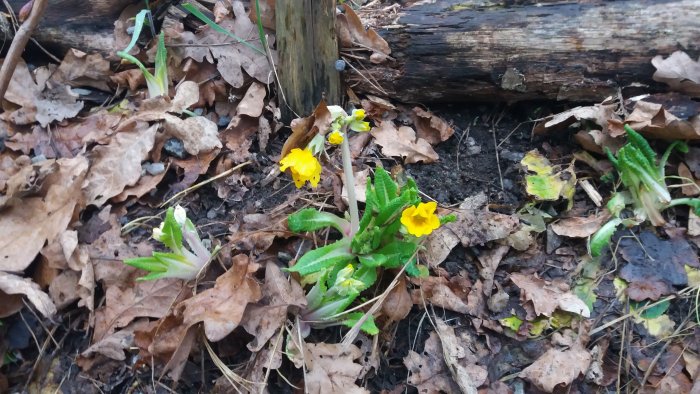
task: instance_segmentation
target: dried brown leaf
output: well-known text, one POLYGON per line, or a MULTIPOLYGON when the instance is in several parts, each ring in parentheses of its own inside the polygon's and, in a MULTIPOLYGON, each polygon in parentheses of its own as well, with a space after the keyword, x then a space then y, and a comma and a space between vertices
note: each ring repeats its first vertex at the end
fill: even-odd
POLYGON ((52 79, 59 82, 65 83, 71 86, 87 86, 106 91, 111 91, 106 82, 112 74, 110 67, 110 63, 99 53, 89 54, 76 49, 70 49, 64 57, 56 72, 52 75, 52 79))
POLYGON ((451 374, 453 379, 460 388, 462 393, 476 394, 478 387, 482 385, 487 381, 488 373, 485 367, 477 365, 479 358, 474 350, 475 346, 475 339, 466 331, 463 329, 457 337, 454 328, 448 325, 440 319, 435 318, 436 330, 439 336, 446 365, 451 374))
POLYGON ((46 242, 54 239, 68 227, 76 208, 82 205, 82 196, 81 189, 88 166, 87 160, 81 156, 71 159, 61 159, 54 162, 48 161, 49 166, 55 163, 55 171, 45 177, 39 194, 23 198, 21 204, 15 205, 5 209, 0 216, 0 270, 17 272, 22 271, 29 266, 46 242))
POLYGON ((531 301, 536 314, 551 317, 553 312, 557 309, 577 314, 586 317, 590 317, 590 311, 588 307, 582 300, 572 293, 564 283, 557 284, 545 281, 532 275, 526 275, 518 273, 512 273, 510 276, 511 281, 521 289, 521 298, 522 302, 531 301))
POLYGON ((557 235, 574 238, 585 238, 593 234, 606 222, 610 219, 610 214, 606 209, 598 213, 585 217, 576 217, 561 219, 556 222, 551 224, 551 228, 557 235))
POLYGON ((428 141, 431 145, 435 145, 448 139, 453 135, 454 129, 443 119, 434 114, 419 107, 413 107, 411 115, 417 132, 417 136, 428 141))
POLYGON ((409 372, 408 383, 416 387, 419 393, 425 394, 454 393, 460 392, 460 387, 455 383, 445 362, 442 345, 439 337, 437 333, 433 331, 425 343, 423 352, 420 354, 410 349, 408 354, 403 360, 409 372))
POLYGON ((200 293, 178 305, 178 313, 183 315, 183 323, 188 327, 203 321, 205 335, 211 341, 215 342, 221 340, 234 330, 241 323, 247 304, 259 301, 262 296, 259 284, 249 273, 249 258, 242 254, 233 257, 233 264, 231 268, 217 279, 214 287, 200 293))
POLYGON ((431 276, 423 278, 411 278, 411 282, 420 288, 411 291, 412 300, 414 304, 421 306, 426 302, 449 310, 474 316, 479 316, 483 295, 481 294, 482 286, 480 281, 473 285, 462 271, 459 275, 454 275, 448 279, 442 276, 431 276))
POLYGON ((370 59, 374 63, 379 63, 385 60, 391 52, 389 45, 374 29, 366 29, 359 17, 351 7, 347 4, 343 4, 344 14, 338 14, 336 21, 336 29, 338 29, 338 35, 342 47, 351 48, 357 46, 374 51, 370 59))
POLYGON ((311 115, 305 118, 299 118, 292 120, 291 125, 292 133, 285 142, 281 152, 281 157, 285 157, 292 149, 297 148, 303 149, 318 133, 325 133, 329 128, 332 121, 330 112, 327 107, 325 100, 322 99, 316 107, 311 115))
POLYGON ((397 285, 392 289, 386 297, 381 308, 383 314, 392 321, 397 322, 403 320, 410 313, 413 303, 410 293, 408 291, 405 277, 401 277, 398 281, 397 285))
POLYGON ((624 135, 624 124, 628 124, 630 127, 644 135, 644 137, 671 140, 695 140, 700 139, 700 124, 697 124, 700 117, 696 115, 695 120, 688 121, 680 119, 665 109, 662 104, 648 102, 646 101, 637 101, 633 110, 627 117, 624 122, 617 120, 612 120, 609 122, 610 130, 610 135, 614 137, 624 135))
POLYGON ((249 304, 246 310, 241 324, 255 339, 247 345, 248 349, 253 352, 260 351, 265 345, 286 323, 288 311, 297 312, 306 305, 306 299, 303 290, 296 280, 286 277, 275 263, 268 263, 266 267, 265 280, 261 290, 263 297, 260 304, 249 304))
POLYGON ((237 107, 237 115, 244 115, 255 118, 260 117, 264 108, 264 100, 266 96, 266 90, 263 84, 256 82, 252 82, 237 107))
POLYGON ((584 120, 591 121, 600 126, 604 135, 609 134, 608 129, 608 121, 612 119, 619 120, 619 116, 616 115, 615 111, 616 105, 607 103, 601 103, 592 106, 578 107, 551 116, 542 123, 538 124, 534 129, 534 133, 540 135, 555 132, 560 132, 564 130, 575 122, 584 120))
POLYGON ((687 94, 696 97, 700 97, 700 62, 694 60, 683 51, 676 51, 667 58, 665 60, 662 55, 658 55, 652 59, 651 63, 657 69, 653 76, 653 80, 668 84, 673 90, 687 94))
POLYGON ((374 136, 376 143, 382 147, 382 153, 386 156, 400 157, 405 158, 405 162, 408 164, 420 162, 429 163, 436 161, 439 157, 430 144, 425 140, 421 138, 417 138, 414 130, 407 126, 401 126, 397 128, 392 121, 384 121, 379 125, 372 128, 370 132, 374 136))
POLYGON ((567 385, 571 383, 582 374, 585 374, 592 360, 590 353, 580 341, 576 341, 569 349, 563 349, 551 348, 533 363, 522 371, 519 376, 529 381, 542 390, 549 393, 553 392, 558 385, 567 385))
POLYGON ((362 357, 362 352, 354 345, 350 345, 345 349, 342 344, 312 343, 305 345, 305 354, 304 361, 306 365, 307 373, 305 377, 305 384, 307 392, 315 394, 351 394, 370 393, 367 390, 356 385, 355 381, 361 378, 362 366, 354 361, 362 357))
POLYGON ((57 312, 56 307, 49 296, 40 289, 38 285, 29 279, 20 277, 0 270, 0 295, 6 295, 21 294, 26 295, 28 300, 33 304, 37 311, 47 318, 52 318, 57 312))

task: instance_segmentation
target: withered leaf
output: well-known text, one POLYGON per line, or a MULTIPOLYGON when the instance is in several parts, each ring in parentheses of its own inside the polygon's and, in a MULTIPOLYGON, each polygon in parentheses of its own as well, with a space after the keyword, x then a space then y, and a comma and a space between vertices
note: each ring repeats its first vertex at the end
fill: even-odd
POLYGON ((13 274, 2 271, 0 271, 0 296, 0 301, 5 301, 5 295, 21 294, 26 295, 27 298, 42 315, 47 318, 52 318, 57 312, 56 307, 49 296, 41 290, 37 284, 27 278, 23 278, 13 274))
POLYGON ((524 301, 531 301, 533 305, 536 314, 551 317, 556 309, 573 313, 586 317, 590 317, 590 311, 587 305, 579 298, 565 287, 564 283, 555 284, 536 277, 532 275, 526 275, 518 273, 514 273, 509 276, 513 283, 521 289, 521 299, 524 301))
POLYGON ((657 69, 653 76, 653 80, 668 84, 673 90, 685 93, 695 97, 700 96, 700 62, 693 60, 689 55, 682 51, 676 51, 667 58, 665 60, 662 55, 658 55, 652 59, 651 63, 657 69))
POLYGON ((439 157, 430 144, 425 140, 421 138, 417 138, 414 130, 407 126, 401 126, 397 128, 392 121, 383 121, 380 125, 373 127, 370 132, 374 136, 376 143, 382 147, 382 153, 387 156, 400 157, 405 158, 405 162, 408 164, 420 162, 429 163, 436 161, 439 157))
POLYGON ((356 385, 355 381, 361 378, 362 366, 355 361, 363 354, 354 344, 344 348, 342 344, 311 343, 305 345, 306 350, 304 361, 306 363, 307 373, 305 377, 305 385, 309 393, 352 394, 368 393, 369 391, 356 385))

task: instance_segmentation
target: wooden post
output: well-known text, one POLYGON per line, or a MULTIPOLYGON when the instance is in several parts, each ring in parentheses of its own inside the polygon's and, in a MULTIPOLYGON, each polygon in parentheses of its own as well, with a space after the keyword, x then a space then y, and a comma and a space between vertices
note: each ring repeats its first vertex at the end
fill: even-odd
POLYGON ((328 104, 341 105, 341 88, 340 75, 334 66, 338 57, 338 44, 335 27, 336 0, 276 0, 276 37, 279 60, 277 69, 283 94, 281 108, 284 121, 287 122, 298 115, 308 116, 323 97, 328 104))

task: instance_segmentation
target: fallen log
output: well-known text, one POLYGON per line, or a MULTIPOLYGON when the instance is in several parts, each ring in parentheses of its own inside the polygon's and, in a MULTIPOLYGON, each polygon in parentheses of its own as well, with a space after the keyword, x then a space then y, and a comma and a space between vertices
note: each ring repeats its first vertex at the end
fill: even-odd
POLYGON ((696 59, 700 51, 700 4, 697 0, 659 0, 587 1, 518 5, 507 7, 479 7, 471 5, 487 1, 439 0, 432 2, 420 2, 400 10, 398 20, 375 9, 358 12, 364 21, 375 21, 372 26, 390 44, 392 60, 379 64, 364 63, 366 69, 348 70, 346 80, 355 91, 392 97, 407 102, 512 101, 542 99, 581 101, 596 101, 641 84, 646 92, 664 88, 652 80, 654 69, 649 61, 657 54, 668 55, 680 48, 696 59))

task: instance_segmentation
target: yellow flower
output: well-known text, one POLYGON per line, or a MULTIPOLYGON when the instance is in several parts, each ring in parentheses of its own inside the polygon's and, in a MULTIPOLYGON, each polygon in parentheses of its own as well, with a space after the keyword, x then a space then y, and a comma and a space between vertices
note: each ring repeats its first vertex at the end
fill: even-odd
POLYGON ((329 134, 328 138, 328 142, 333 145, 340 145, 343 141, 344 138, 342 133, 338 130, 334 130, 329 134))
POLYGON ((310 183, 312 187, 316 187, 319 181, 322 168, 321 165, 314 155, 307 149, 293 148, 280 162, 280 169, 283 173, 288 168, 290 169, 294 182, 297 188, 301 188, 307 180, 310 183))
POLYGON ((401 222, 406 228, 409 233, 417 237, 429 234, 440 226, 440 221, 437 215, 434 213, 437 207, 437 202, 430 202, 426 203, 421 203, 417 206, 411 206, 402 211, 401 222))
POLYGON ((349 117, 349 121, 348 126, 351 130, 358 132, 365 132, 370 130, 369 122, 363 121, 365 117, 365 113, 364 109, 355 109, 349 117))
POLYGON ((352 111, 352 116, 355 120, 360 121, 364 119, 365 115, 365 110, 363 109, 357 109, 352 111))

